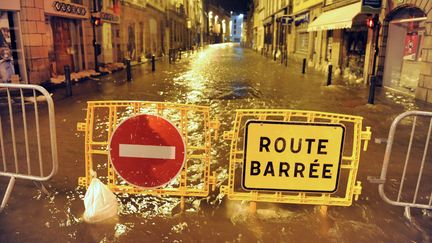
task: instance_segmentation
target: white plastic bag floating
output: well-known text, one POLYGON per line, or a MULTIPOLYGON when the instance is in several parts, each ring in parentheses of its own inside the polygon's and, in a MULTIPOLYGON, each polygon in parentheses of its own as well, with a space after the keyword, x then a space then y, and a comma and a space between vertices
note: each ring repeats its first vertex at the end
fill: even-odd
POLYGON ((100 222, 113 217, 117 216, 118 210, 118 202, 116 196, 109 189, 109 188, 98 179, 94 177, 91 182, 85 195, 84 200, 85 211, 83 217, 85 222, 90 223, 95 223, 100 222))

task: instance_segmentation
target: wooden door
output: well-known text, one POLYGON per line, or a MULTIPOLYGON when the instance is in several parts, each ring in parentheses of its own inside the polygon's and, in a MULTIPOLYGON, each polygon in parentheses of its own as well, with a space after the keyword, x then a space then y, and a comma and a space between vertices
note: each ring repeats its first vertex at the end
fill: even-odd
POLYGON ((53 33, 54 49, 56 62, 57 74, 64 74, 64 66, 69 65, 71 70, 75 70, 74 65, 72 53, 72 42, 71 38, 69 25, 68 20, 61 18, 53 17, 51 22, 52 26, 53 33))

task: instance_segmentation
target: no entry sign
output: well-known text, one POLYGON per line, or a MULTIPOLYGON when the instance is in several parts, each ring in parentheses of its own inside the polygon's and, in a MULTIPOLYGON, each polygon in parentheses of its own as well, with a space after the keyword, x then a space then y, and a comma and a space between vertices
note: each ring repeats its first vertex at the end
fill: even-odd
POLYGON ((336 191, 337 189, 344 138, 345 127, 341 124, 307 123, 299 123, 272 121, 259 121, 252 120, 247 122, 245 133, 244 165, 243 170, 243 188, 251 190, 296 191, 309 192, 323 192, 330 193, 336 191))
POLYGON ((142 114, 129 118, 121 123, 113 133, 109 146, 110 160, 117 174, 127 182, 138 187, 149 189, 160 187, 167 184, 181 172, 185 161, 185 143, 180 133, 176 127, 164 118, 153 115, 142 114))

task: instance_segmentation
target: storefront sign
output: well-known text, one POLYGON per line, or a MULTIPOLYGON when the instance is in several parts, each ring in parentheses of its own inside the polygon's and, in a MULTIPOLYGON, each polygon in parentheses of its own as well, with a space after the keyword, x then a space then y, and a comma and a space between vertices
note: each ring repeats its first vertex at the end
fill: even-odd
POLYGON ((341 124, 309 123, 299 123, 275 121, 265 121, 251 120, 246 123, 245 138, 243 176, 243 188, 247 190, 297 191, 308 192, 322 192, 331 193, 336 191, 337 187, 342 156, 345 127, 341 124))
POLYGON ((20 1, 15 0, 1 0, 0 3, 0 10, 8 10, 19 11, 20 9, 20 1))
POLYGON ((277 22, 281 22, 282 25, 288 25, 292 23, 294 19, 293 18, 292 16, 284 16, 280 17, 277 21, 277 22))
POLYGON ((323 0, 294 0, 293 3, 293 14, 298 13, 311 7, 315 5, 319 4, 323 2, 323 0))
POLYGON ((299 15, 294 18, 295 24, 296 26, 300 25, 300 24, 305 22, 309 22, 309 13, 307 13, 299 15))
POLYGON ((119 24, 120 22, 120 16, 110 13, 106 12, 105 12, 100 12, 100 17, 104 23, 105 22, 119 24))
POLYGON ((90 14, 90 12, 87 7, 78 4, 68 3, 62 1, 56 0, 45 0, 44 3, 45 11, 48 15, 52 15, 64 17, 69 18, 76 18, 85 19, 89 18, 90 14))
POLYGON ((362 13, 368 13, 375 14, 379 14, 381 9, 381 0, 362 0, 362 13))

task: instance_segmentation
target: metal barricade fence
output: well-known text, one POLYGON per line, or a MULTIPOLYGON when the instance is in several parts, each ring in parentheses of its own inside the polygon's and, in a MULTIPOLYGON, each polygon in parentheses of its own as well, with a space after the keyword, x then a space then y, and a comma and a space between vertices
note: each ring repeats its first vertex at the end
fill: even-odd
POLYGON ((428 154, 432 129, 432 112, 416 111, 408 111, 397 116, 394 120, 390 128, 381 173, 379 178, 369 177, 369 181, 373 183, 379 184, 378 188, 380 197, 386 202, 392 205, 405 207, 406 216, 410 219, 409 208, 432 209, 432 185, 431 181, 432 175, 432 163, 428 154), (400 152, 406 151, 406 157, 392 156, 393 150, 400 152), (423 153, 420 152, 423 147, 423 153), (401 136, 401 139, 396 136, 401 136))
MULTIPOLYGON (((0 84, 0 158, 3 164, 0 168, 0 176, 9 177, 10 179, 1 204, 0 213, 4 208, 8 201, 15 183, 15 179, 25 179, 40 183, 50 179, 57 173, 58 164, 54 104, 49 93, 42 87, 37 85, 17 84, 0 84), (48 112, 48 116, 40 117, 40 114, 48 112), (47 166, 46 161, 51 160, 51 166, 47 166), (42 131, 49 130, 48 134, 42 131), (47 105, 42 105, 38 103, 44 103, 47 105)), ((42 189, 46 191, 41 183, 42 189)))
POLYGON ((85 123, 77 123, 77 131, 85 131, 85 176, 78 179, 78 185, 88 188, 92 178, 92 171, 97 172, 97 177, 107 183, 109 188, 114 192, 118 193, 141 194, 164 196, 180 196, 182 209, 184 205, 184 197, 205 197, 209 195, 210 187, 214 189, 216 182, 215 172, 211 172, 211 129, 217 134, 220 125, 218 121, 210 119, 210 108, 205 106, 187 105, 159 102, 129 101, 90 101, 87 107, 87 115, 85 123), (135 187, 122 180, 115 171, 109 159, 108 145, 113 132, 122 121, 137 114, 143 114, 158 115, 172 122, 179 130, 185 142, 186 148, 186 162, 179 176, 166 186, 150 190, 135 187))
POLYGON ((353 198, 357 200, 362 190, 361 183, 356 180, 360 158, 361 146, 363 140, 363 150, 366 151, 371 135, 370 127, 366 127, 365 131, 361 130, 363 117, 329 113, 308 111, 284 110, 237 110, 233 130, 229 132, 224 132, 224 139, 231 140, 231 144, 228 185, 221 187, 221 192, 225 193, 232 200, 244 200, 252 202, 261 202, 284 203, 335 206, 351 206, 353 198), (244 150, 245 140, 244 129, 249 120, 292 122, 307 124, 315 123, 330 124, 340 124, 346 127, 344 151, 342 155, 341 171, 341 175, 339 179, 339 188, 333 193, 305 192, 290 192, 274 190, 273 191, 253 190, 246 190, 240 186, 241 174, 244 169, 243 162, 245 155, 244 150))

